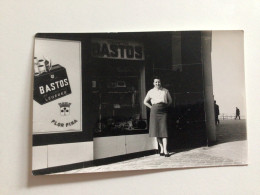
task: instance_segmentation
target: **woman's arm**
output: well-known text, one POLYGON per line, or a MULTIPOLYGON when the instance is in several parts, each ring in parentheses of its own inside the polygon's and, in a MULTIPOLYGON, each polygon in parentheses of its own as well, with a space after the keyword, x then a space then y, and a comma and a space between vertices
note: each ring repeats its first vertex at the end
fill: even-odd
POLYGON ((152 107, 152 106, 149 102, 151 98, 149 97, 149 93, 148 93, 145 98, 144 101, 144 105, 145 105, 151 109, 152 107))
POLYGON ((168 104, 169 105, 173 104, 172 103, 172 99, 170 94, 168 90, 167 96, 168 104))

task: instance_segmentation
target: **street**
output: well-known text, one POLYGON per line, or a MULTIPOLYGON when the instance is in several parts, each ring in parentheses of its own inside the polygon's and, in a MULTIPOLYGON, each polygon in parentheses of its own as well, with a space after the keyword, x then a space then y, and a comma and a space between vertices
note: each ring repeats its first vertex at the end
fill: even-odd
POLYGON ((218 166, 247 165, 247 148, 246 125, 246 120, 220 120, 220 123, 217 127, 217 141, 215 145, 208 147, 203 147, 191 149, 180 150, 171 152, 171 156, 167 158, 163 156, 159 156, 158 154, 133 159, 111 164, 91 167, 68 171, 59 174, 66 173, 66 174, 73 173, 82 173, 97 172, 120 171, 133 170, 169 168, 186 168, 218 166))

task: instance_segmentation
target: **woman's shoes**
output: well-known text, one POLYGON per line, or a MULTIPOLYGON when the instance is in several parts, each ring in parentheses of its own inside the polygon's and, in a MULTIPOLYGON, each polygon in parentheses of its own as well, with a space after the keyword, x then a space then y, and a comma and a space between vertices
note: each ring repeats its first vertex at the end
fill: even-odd
POLYGON ((162 152, 160 152, 159 148, 157 152, 160 156, 164 156, 164 153, 162 152))
POLYGON ((165 154, 163 153, 159 153, 160 156, 170 157, 170 154, 169 153, 165 154))
POLYGON ((169 153, 165 154, 163 152, 161 153, 158 149, 157 153, 158 152, 160 156, 170 157, 170 154, 169 153))
POLYGON ((170 157, 170 154, 168 153, 163 155, 166 157, 170 157))

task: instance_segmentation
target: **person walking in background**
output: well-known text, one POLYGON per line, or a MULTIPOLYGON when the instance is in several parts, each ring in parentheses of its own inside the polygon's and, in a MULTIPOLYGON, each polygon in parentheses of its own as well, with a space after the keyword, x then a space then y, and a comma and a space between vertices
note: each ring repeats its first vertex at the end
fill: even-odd
POLYGON ((238 107, 236 107, 236 114, 235 121, 238 117, 239 119, 240 121, 240 109, 239 111, 238 107))
POLYGON ((154 88, 148 91, 148 92, 144 100, 144 104, 151 109, 150 115, 149 134, 150 137, 157 137, 157 141, 159 145, 159 150, 160 156, 162 156, 169 157, 170 155, 167 149, 167 140, 168 136, 167 121, 167 116, 168 106, 172 103, 172 99, 170 94, 169 91, 161 86, 161 79, 158 77, 154 77, 153 82, 154 88))
POLYGON ((220 112, 219 111, 219 105, 217 105, 215 99, 214 101, 214 105, 215 119, 215 123, 217 126, 220 122, 219 123, 219 118, 218 117, 220 112))

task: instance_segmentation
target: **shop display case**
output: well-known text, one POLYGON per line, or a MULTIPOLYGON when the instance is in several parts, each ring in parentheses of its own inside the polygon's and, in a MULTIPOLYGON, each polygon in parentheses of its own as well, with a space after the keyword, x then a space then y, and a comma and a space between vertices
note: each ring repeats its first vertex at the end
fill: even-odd
POLYGON ((102 68, 106 70, 106 74, 101 74, 97 70, 91 80, 91 89, 92 97, 95 102, 93 106, 95 111, 96 121, 94 128, 94 132, 95 136, 106 136, 122 134, 126 134, 134 131, 147 130, 147 119, 142 116, 142 104, 143 100, 141 93, 141 89, 140 68, 135 69, 127 65, 114 65, 102 68))

